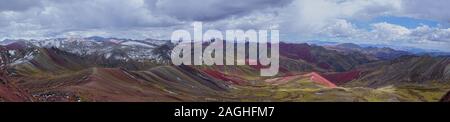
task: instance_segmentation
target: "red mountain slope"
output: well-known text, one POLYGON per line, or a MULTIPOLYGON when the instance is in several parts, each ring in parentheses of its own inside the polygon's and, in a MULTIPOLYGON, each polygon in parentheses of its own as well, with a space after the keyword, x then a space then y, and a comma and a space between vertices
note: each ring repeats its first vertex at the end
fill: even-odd
POLYGON ((25 96, 27 95, 27 93, 11 85, 5 84, 0 83, 0 101, 18 102, 29 101, 29 96, 25 96))
POLYGON ((326 86, 331 88, 335 88, 337 87, 336 84, 335 84, 327 79, 323 77, 323 76, 318 73, 314 72, 304 75, 310 77, 310 80, 316 82, 320 84, 322 84, 326 86))
POLYGON ((343 72, 328 74, 323 74, 322 76, 337 85, 341 85, 353 80, 359 78, 360 74, 360 71, 354 70, 353 71, 343 72))

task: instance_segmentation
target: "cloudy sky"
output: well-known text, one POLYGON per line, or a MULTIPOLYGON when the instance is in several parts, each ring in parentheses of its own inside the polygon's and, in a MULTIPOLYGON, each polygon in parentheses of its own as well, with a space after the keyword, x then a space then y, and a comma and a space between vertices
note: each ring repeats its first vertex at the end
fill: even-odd
POLYGON ((144 38, 169 39, 172 32, 177 29, 190 29, 192 22, 199 21, 204 23, 205 28, 212 28, 221 30, 230 29, 276 29, 280 30, 281 41, 302 42, 311 40, 324 41, 349 42, 364 44, 380 44, 450 51, 450 4, 450 0, 181 0, 54 0, 0 0, 0 39, 13 38, 35 39, 76 36, 80 37, 97 36, 142 39, 144 38))

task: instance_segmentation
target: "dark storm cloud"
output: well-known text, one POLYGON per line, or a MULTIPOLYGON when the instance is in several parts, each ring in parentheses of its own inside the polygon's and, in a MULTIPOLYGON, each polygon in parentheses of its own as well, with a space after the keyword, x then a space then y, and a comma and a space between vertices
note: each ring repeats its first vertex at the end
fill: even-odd
POLYGON ((30 26, 43 29, 98 29, 105 29, 156 27, 167 27, 177 25, 181 23, 188 23, 192 21, 215 21, 222 20, 231 16, 241 17, 250 14, 255 11, 261 11, 270 8, 281 7, 290 3, 293 0, 182 0, 184 1, 176 0, 0 0, 0 11, 14 11, 14 13, 0 13, 0 25, 10 24, 9 26, 13 28, 30 26), (34 7, 37 9, 29 10, 34 7))
POLYGON ((153 10, 157 11, 159 13, 171 16, 181 20, 207 21, 211 21, 223 19, 232 16, 243 16, 251 12, 268 8, 281 7, 288 4, 292 2, 292 0, 182 0, 184 1, 176 0, 162 0, 158 1, 152 0, 148 0, 149 6, 153 10))
POLYGON ((42 13, 39 19, 42 23, 51 22, 52 26, 71 28, 119 28, 140 27, 155 26, 162 25, 166 25, 170 20, 168 19, 164 21, 160 20, 163 18, 156 17, 144 6, 143 2, 127 0, 75 0, 71 0, 73 1, 63 2, 59 1, 55 2, 48 2, 46 5, 46 12, 42 12, 42 13))
MULTIPOLYGON (((120 29, 150 27, 166 27, 178 24, 178 20, 164 15, 158 15, 151 11, 150 9, 143 0, 41 0, 41 2, 30 5, 34 2, 30 2, 29 8, 35 6, 40 6, 35 9, 9 10, 14 12, 0 12, 0 25, 11 23, 9 26, 14 28, 17 26, 31 26, 38 27, 42 29, 61 29, 66 30, 81 29, 79 30, 88 29, 120 29)), ((7 2, 10 4, 18 4, 23 2, 7 2)), ((24 2, 28 0, 20 0, 24 2)), ((29 0, 32 1, 39 1, 37 0, 29 0)), ((11 1, 15 0, 7 0, 11 1)))
POLYGON ((32 7, 40 6, 41 5, 41 1, 35 0, 0 0, 0 11, 23 11, 28 9, 32 7))

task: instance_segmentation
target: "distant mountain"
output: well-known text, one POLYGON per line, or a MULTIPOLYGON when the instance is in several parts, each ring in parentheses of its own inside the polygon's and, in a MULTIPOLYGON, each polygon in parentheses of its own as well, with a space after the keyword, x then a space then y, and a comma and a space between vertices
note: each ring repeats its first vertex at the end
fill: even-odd
POLYGON ((429 56, 437 57, 442 56, 450 56, 450 52, 419 52, 421 53, 417 53, 416 55, 429 56))
POLYGON ((350 43, 341 43, 343 44, 338 44, 334 47, 337 47, 349 49, 364 49, 362 47, 356 44, 350 43))
POLYGON ((332 46, 325 46, 329 49, 330 49, 345 53, 352 53, 359 52, 368 55, 369 57, 373 57, 378 59, 381 60, 391 60, 402 56, 409 55, 413 55, 413 54, 406 51, 402 51, 396 50, 389 48, 385 47, 381 48, 375 47, 362 47, 358 45, 351 43, 343 43, 341 44, 340 44, 332 46))
POLYGON ((131 59, 150 59, 154 58, 151 52, 154 48, 158 46, 168 42, 169 41, 146 39, 148 40, 142 40, 120 39, 114 38, 92 37, 86 38, 58 38, 54 39, 34 40, 7 40, 0 42, 0 44, 10 49, 18 49, 23 48, 34 47, 49 48, 54 47, 64 51, 70 52, 81 56, 94 54, 97 55, 101 55, 106 58, 114 58, 126 60, 131 59), (121 55, 113 54, 114 52, 121 53, 126 53, 121 55))

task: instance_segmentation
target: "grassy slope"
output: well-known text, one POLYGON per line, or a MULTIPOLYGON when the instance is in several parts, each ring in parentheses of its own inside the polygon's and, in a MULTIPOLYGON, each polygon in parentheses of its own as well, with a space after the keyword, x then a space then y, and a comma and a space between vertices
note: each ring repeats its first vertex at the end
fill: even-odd
POLYGON ((396 87, 391 86, 379 88, 376 89, 359 87, 347 88, 340 87, 336 88, 327 88, 321 85, 312 82, 307 79, 302 78, 292 80, 286 83, 273 85, 275 84, 262 83, 255 86, 236 86, 236 89, 232 92, 237 100, 242 101, 277 101, 314 102, 322 101, 327 102, 395 102, 418 101, 424 101, 428 102, 433 101, 438 101, 445 94, 448 89, 436 87, 435 88, 414 86, 396 87))

